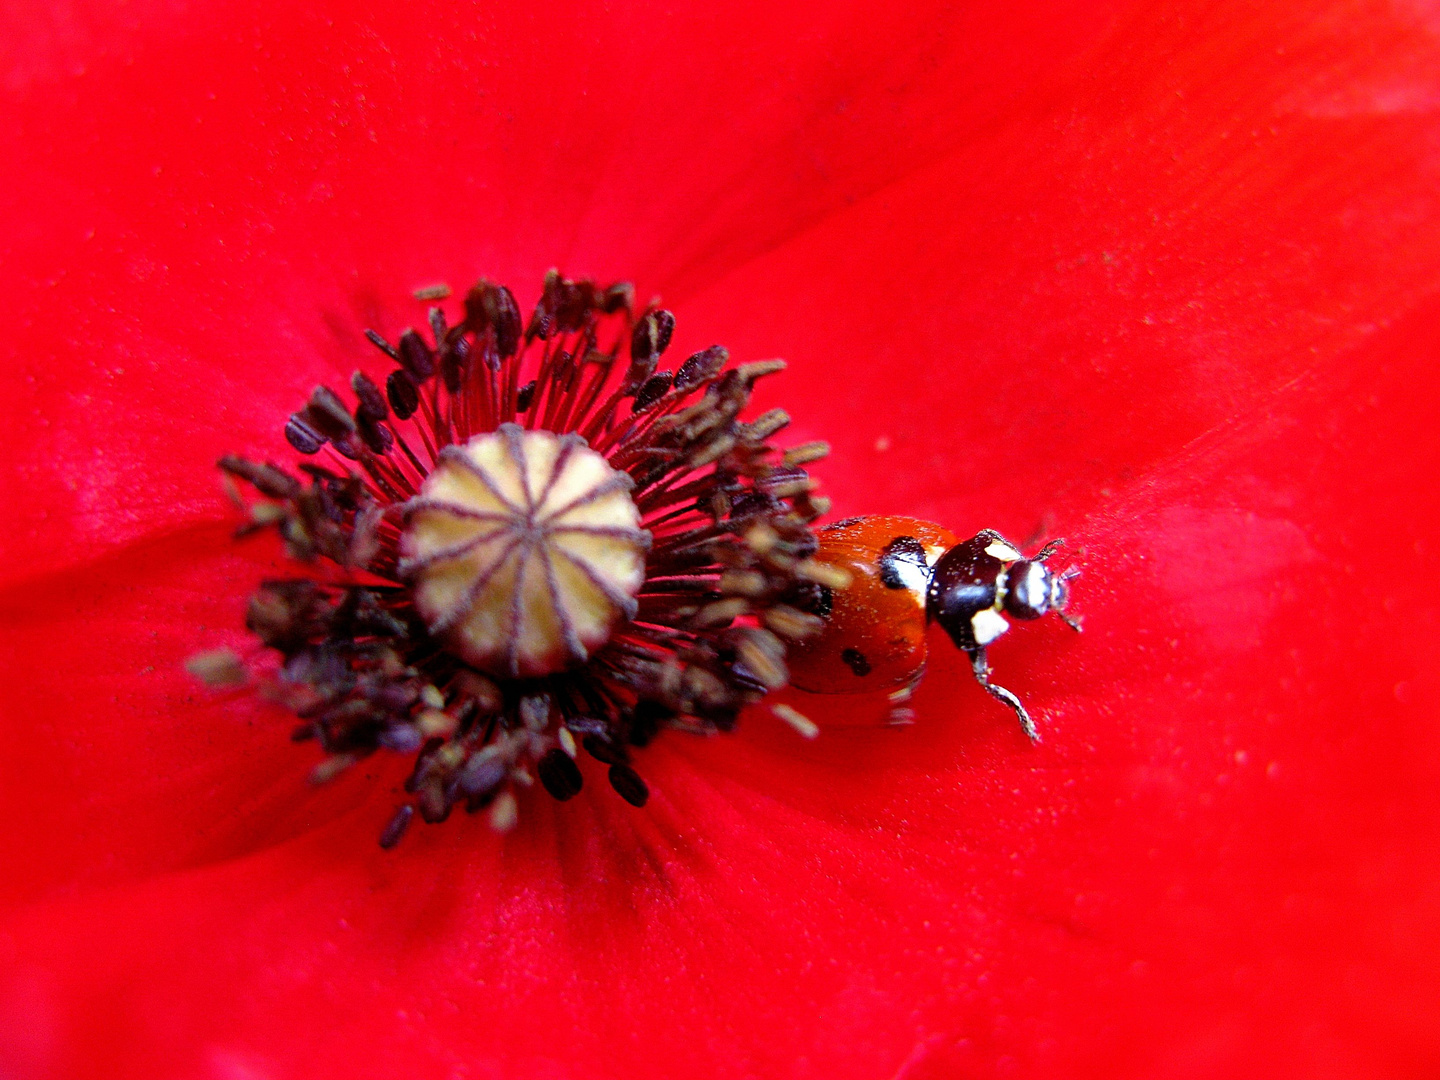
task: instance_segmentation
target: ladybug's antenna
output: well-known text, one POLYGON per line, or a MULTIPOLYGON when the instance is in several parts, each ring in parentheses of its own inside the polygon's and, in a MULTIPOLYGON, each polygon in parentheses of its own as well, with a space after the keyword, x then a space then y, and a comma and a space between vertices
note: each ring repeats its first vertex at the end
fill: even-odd
POLYGON ((1063 538, 1056 538, 1045 545, 1031 561, 1042 562, 1046 561, 1050 555, 1063 546, 1065 542, 1063 538))
MULTIPOLYGON (((1071 567, 1061 574, 1058 580, 1061 587, 1060 595, 1063 599, 1053 609, 1063 622, 1077 633, 1082 631, 1082 618, 1069 615, 1065 609, 1068 598, 1068 582, 1079 576, 1082 572, 1076 567, 1071 567)), ((1042 557, 1047 552, 1041 552, 1042 557)))

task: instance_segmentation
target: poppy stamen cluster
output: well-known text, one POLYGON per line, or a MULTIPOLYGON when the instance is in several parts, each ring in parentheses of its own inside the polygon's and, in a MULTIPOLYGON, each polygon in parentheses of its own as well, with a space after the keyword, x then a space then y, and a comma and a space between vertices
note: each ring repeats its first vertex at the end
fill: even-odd
MULTIPOLYGON (((285 423, 284 438, 303 457, 295 469, 228 456, 220 468, 256 489, 240 533, 275 528, 305 573, 262 583, 250 600, 246 624, 277 657, 263 688, 301 716, 296 739, 317 739, 327 755, 316 775, 326 779, 381 748, 416 756, 406 787, 412 796, 381 834, 385 847, 397 843, 414 814, 439 822, 459 804, 504 831, 516 821, 518 791, 537 782, 561 801, 581 791, 580 750, 604 765, 613 790, 633 806, 645 805, 650 789, 633 767, 633 752, 668 727, 709 734, 732 729, 741 710, 787 683, 786 645, 819 631, 821 620, 788 602, 815 584, 840 585, 832 568, 817 563, 811 523, 829 508, 803 467, 826 454, 824 443, 778 450, 769 441, 790 422, 780 409, 743 421, 756 381, 784 368, 779 360, 733 366, 724 347, 702 349, 671 370, 660 367, 675 328, 672 313, 652 306, 636 313, 628 284, 604 288, 551 273, 528 321, 507 288, 483 280, 468 292, 458 324, 431 307, 428 336, 409 328, 393 343, 371 331, 366 335, 395 365, 381 381, 357 370, 350 382, 354 405, 323 385, 285 423)), ((211 656, 191 666, 211 682, 233 681, 236 665, 211 656)))

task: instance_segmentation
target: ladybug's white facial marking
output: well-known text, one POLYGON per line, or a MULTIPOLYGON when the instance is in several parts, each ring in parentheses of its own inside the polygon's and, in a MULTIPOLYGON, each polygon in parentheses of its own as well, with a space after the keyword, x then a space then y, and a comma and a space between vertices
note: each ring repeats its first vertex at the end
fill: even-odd
POLYGON ((975 613, 971 619, 971 628, 976 644, 983 647, 997 639, 1009 629, 1009 625, 1005 618, 992 608, 987 608, 975 613))
POLYGON ((1019 561, 1023 558, 1023 554, 1007 543, 1001 540, 994 540, 984 549, 985 553, 1005 563, 1019 561))

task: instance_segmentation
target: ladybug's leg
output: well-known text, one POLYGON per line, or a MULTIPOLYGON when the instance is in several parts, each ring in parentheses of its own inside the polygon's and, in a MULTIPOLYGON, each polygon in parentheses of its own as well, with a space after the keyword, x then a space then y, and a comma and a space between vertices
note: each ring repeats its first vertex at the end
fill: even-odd
MULTIPOLYGON (((1064 623, 1076 632, 1082 632, 1082 621, 1080 617, 1068 615, 1063 602, 1051 608, 1064 623)), ((1068 583, 1080 575, 1081 571, 1076 567, 1071 567, 1059 575, 1061 596, 1068 597, 1068 583)), ((1040 554, 1039 558, 1044 558, 1057 541, 1048 546, 1040 554)))
POLYGON ((886 716, 886 722, 895 728, 914 723, 914 710, 905 704, 914 696, 914 690, 924 679, 924 666, 927 662, 922 660, 914 672, 901 687, 896 687, 886 696, 890 702, 890 716, 886 716))
POLYGON ((887 695, 890 705, 887 723, 893 726, 907 725, 914 722, 914 710, 906 705, 923 679, 926 665, 923 660, 919 667, 904 684, 887 695))
POLYGON ((1014 710, 1025 734, 1034 742, 1040 742, 1040 737, 1033 720, 1018 697, 1012 692, 991 682, 989 678, 989 667, 984 647, 971 650, 967 650, 971 659, 973 672, 978 682, 988 693, 1014 710))

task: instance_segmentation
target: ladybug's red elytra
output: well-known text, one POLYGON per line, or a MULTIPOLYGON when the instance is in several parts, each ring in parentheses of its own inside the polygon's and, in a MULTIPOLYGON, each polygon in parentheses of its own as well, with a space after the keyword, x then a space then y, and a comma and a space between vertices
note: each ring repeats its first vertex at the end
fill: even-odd
POLYGON ((1045 562, 1063 541, 1053 540, 1030 559, 999 533, 988 529, 963 542, 941 525, 909 517, 871 516, 844 519, 818 531, 816 561, 843 569, 852 579, 844 590, 815 585, 804 605, 826 622, 819 635, 791 644, 789 658, 792 685, 809 692, 834 693, 889 690, 895 717, 906 716, 902 706, 922 679, 927 656, 926 631, 930 621, 938 623, 970 658, 975 678, 990 694, 1014 710, 1026 735, 1038 742, 1038 732, 1026 708, 1014 693, 990 681, 986 648, 1009 628, 1005 615, 1030 621, 1052 611, 1077 631, 1080 624, 1065 613, 1069 580, 1077 571, 1054 574, 1045 562))

